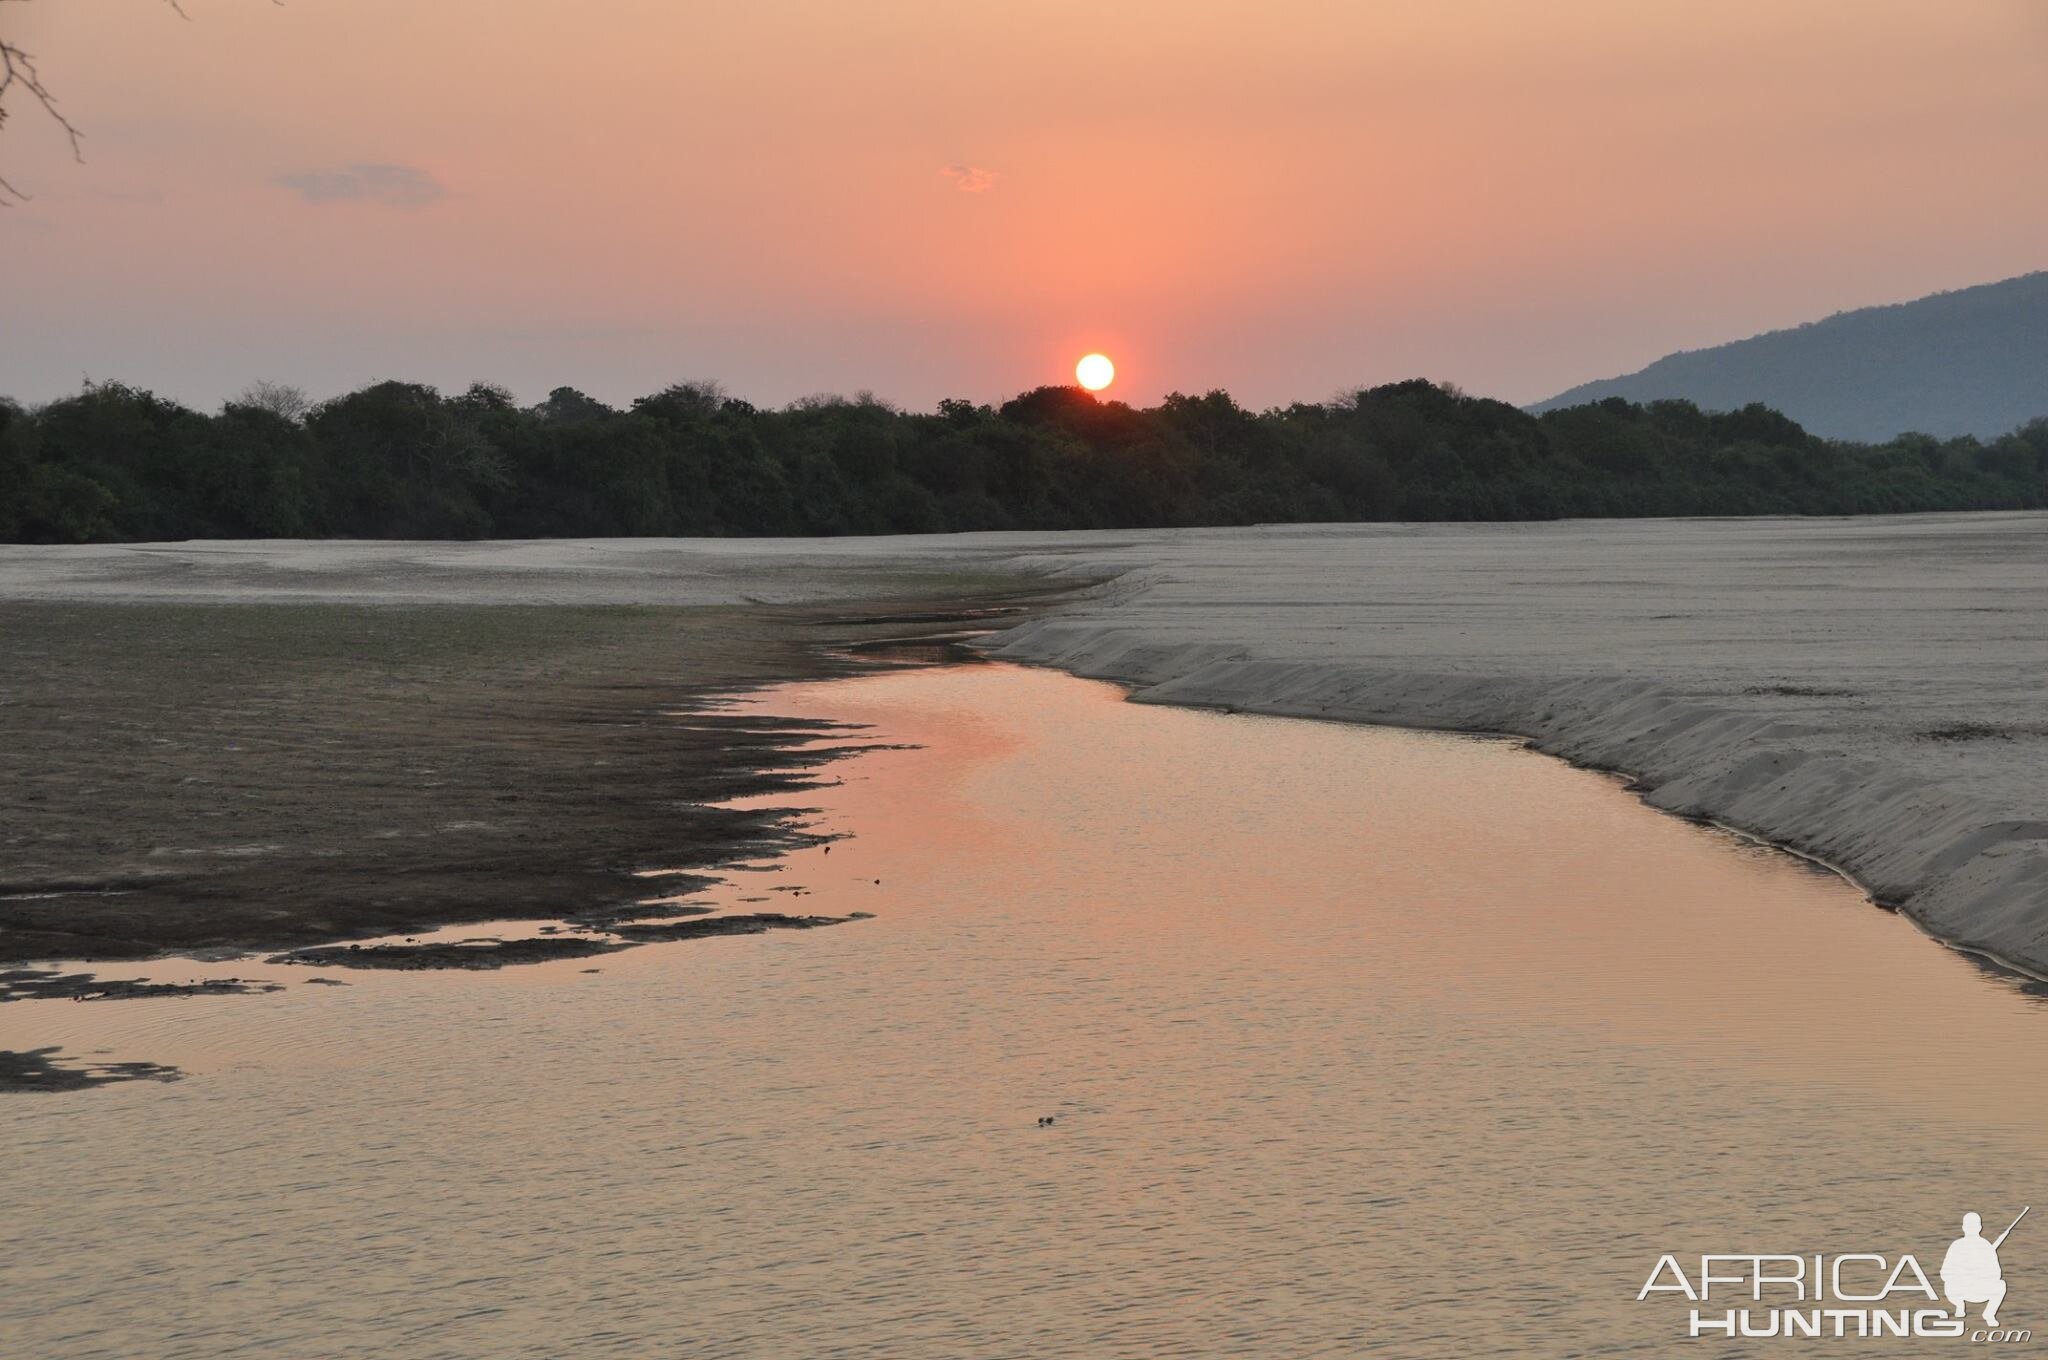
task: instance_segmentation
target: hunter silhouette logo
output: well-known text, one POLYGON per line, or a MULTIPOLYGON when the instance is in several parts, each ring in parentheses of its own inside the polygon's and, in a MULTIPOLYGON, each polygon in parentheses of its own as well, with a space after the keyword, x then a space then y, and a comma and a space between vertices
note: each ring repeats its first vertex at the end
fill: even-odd
POLYGON ((1944 1297, 1954 1306, 1956 1318, 1965 1317, 1968 1304, 1983 1303, 1982 1321, 1990 1328, 1998 1325, 1996 1311, 2007 1293, 1997 1252, 2032 1207, 2027 1205, 1999 1237, 1987 1243, 1981 1234, 1981 1217, 1975 1212, 1966 1213, 1962 1221, 1963 1235, 1951 1244, 1943 1260, 1940 1272, 1944 1297))
POLYGON ((2008 1296, 1999 1250, 2031 1210, 2027 1205, 1995 1239, 1984 1238, 1980 1214, 1967 1212, 1961 1218, 1962 1235, 1949 1244, 1939 1269, 1939 1292, 1914 1255, 1864 1251, 1811 1256, 1770 1253, 1702 1254, 1695 1274, 1689 1274, 1674 1253, 1661 1256, 1637 1296, 1639 1302, 1658 1294, 1679 1294, 1692 1303, 1686 1335, 1728 1338, 1815 1337, 1965 1337, 1978 1343, 2031 1340, 2028 1329, 2001 1328, 1997 1312, 2008 1296), (1981 1306, 1982 1326, 1972 1330, 1965 1319, 1973 1306, 1981 1306))

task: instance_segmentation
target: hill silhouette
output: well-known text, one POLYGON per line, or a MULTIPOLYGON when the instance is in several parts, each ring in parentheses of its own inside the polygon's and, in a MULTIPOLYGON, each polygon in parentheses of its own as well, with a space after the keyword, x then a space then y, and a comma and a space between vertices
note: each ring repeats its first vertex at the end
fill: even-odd
POLYGON ((1901 303, 1849 311, 1797 327, 1705 349, 1674 353, 1630 375, 1582 384, 1528 409, 1539 412, 1617 397, 1636 402, 1683 398, 1709 410, 1737 410, 1754 402, 1768 405, 1824 437, 1874 442, 1908 431, 1942 436, 1996 437, 2048 413, 2048 270, 1901 303))

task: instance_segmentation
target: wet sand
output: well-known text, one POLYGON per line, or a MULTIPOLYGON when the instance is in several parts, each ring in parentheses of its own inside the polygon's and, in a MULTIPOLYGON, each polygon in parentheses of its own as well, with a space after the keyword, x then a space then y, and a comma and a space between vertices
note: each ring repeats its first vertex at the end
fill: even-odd
POLYGON ((648 894, 647 871, 672 895, 705 880, 689 872, 807 842, 778 812, 710 806, 736 797, 797 789, 866 738, 828 723, 727 710, 708 698, 772 681, 842 674, 862 667, 836 648, 946 627, 960 607, 944 586, 901 598, 879 589, 850 605, 695 607, 6 602, 0 606, 0 825, 0 962, 45 959, 101 961, 176 952, 260 950, 422 930, 450 922, 556 917, 590 928, 648 894))

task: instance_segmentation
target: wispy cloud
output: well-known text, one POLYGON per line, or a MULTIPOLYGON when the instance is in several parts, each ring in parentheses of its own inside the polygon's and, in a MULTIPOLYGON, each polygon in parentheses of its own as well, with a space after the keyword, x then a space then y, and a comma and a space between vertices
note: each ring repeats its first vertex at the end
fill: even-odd
POLYGON ((994 187, 1000 177, 997 172, 963 163, 956 163, 943 167, 940 173, 951 182, 959 192, 975 194, 986 192, 994 187))
POLYGON ((364 202, 411 209, 423 208, 447 196, 447 189, 433 175, 416 167, 387 164, 353 164, 336 169, 303 171, 279 175, 276 183, 297 193, 306 202, 318 204, 349 202, 364 202))

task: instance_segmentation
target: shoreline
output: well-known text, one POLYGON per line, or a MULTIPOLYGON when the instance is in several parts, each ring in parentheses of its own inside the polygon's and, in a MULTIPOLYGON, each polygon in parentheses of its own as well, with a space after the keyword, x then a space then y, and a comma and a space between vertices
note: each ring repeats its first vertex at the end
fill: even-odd
POLYGON ((2048 567, 2048 512, 1822 519, 1614 520, 1511 524, 1289 525, 1270 528, 1006 533, 830 540, 562 540, 479 543, 216 542, 65 551, 0 550, 0 600, 319 601, 371 604, 707 605, 809 607, 932 588, 964 602, 1019 584, 1057 602, 1033 622, 986 641, 990 653, 1126 684, 1139 702, 1202 704, 1293 716, 1511 735, 1570 763, 1624 774, 1654 807, 1725 826, 1831 866, 1943 942, 2025 973, 2048 972, 2048 600, 2033 584, 2048 567))
POLYGON ((1120 684, 1131 702, 1512 739, 1573 766, 1617 776, 1649 807, 1738 834, 1838 874, 1881 909, 1903 916, 1932 941, 2034 981, 2048 981, 2048 827, 1992 817, 1987 810, 1873 762, 1814 754, 1790 742, 1806 733, 1785 720, 1715 708, 1638 678, 1578 677, 1545 684, 1531 677, 1448 675, 1254 658, 1246 648, 1199 643, 1165 646, 1111 624, 1065 621, 1055 616, 1029 622, 985 640, 988 655, 1120 684), (1830 790, 1875 787, 1887 793, 1861 815, 1827 815, 1846 803, 1816 795, 1830 790), (1990 862, 2024 856, 2016 871, 1990 862))

